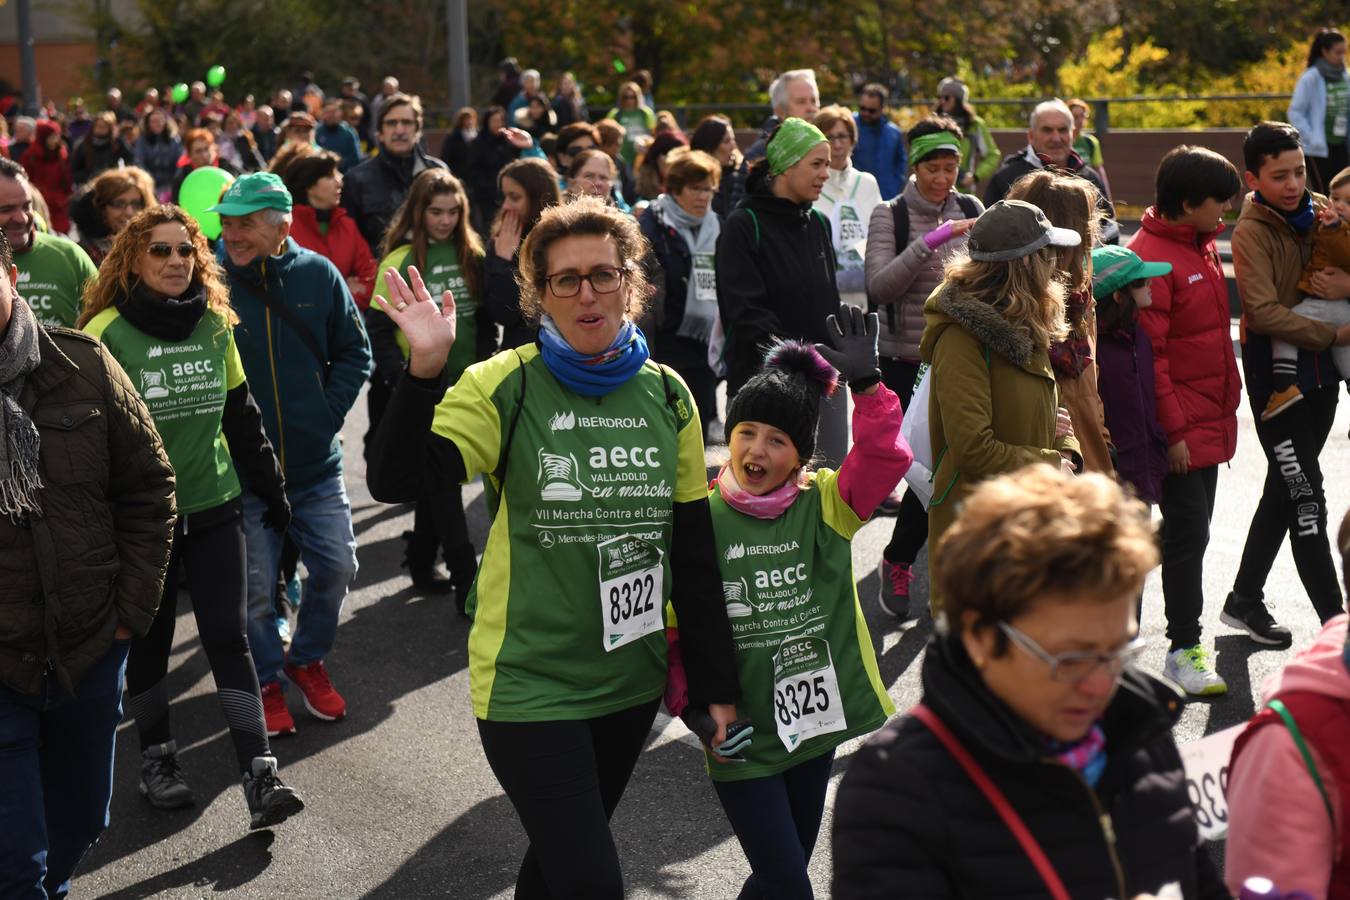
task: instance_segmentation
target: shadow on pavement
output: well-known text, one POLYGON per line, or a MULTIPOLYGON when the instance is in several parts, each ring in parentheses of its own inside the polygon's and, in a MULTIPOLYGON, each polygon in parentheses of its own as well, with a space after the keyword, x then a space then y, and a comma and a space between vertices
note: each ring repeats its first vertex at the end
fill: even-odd
POLYGON ((271 846, 275 838, 273 831, 266 830, 248 834, 215 851, 176 868, 104 896, 104 900, 129 900, 153 897, 173 889, 191 887, 210 890, 216 893, 228 892, 244 886, 264 872, 272 862, 271 846))
MULTIPOLYGON (((296 736, 272 740, 272 750, 279 760, 283 780, 289 766, 375 728, 391 716, 398 699, 465 669, 468 622, 455 611, 453 597, 422 598, 414 593, 400 567, 402 541, 396 537, 359 546, 359 584, 374 584, 393 579, 398 590, 359 610, 340 626, 336 646, 328 659, 334 682, 348 702, 348 717, 337 723, 320 722, 308 714, 296 689, 288 689, 288 701, 299 730, 296 736)), ((202 816, 220 794, 233 791, 241 830, 247 827, 247 815, 231 743, 214 691, 185 698, 181 695, 210 672, 204 654, 198 650, 170 671, 171 714, 186 776, 196 796, 196 806, 177 811, 153 810, 137 793, 140 759, 134 724, 124 721, 118 735, 110 828, 81 865, 80 874, 87 874, 172 836, 202 816)), ((205 859, 248 858, 252 845, 236 841, 205 859)), ((303 796, 305 785, 295 784, 303 796)))
POLYGON ((1275 651, 1255 643, 1244 634, 1227 634, 1217 636, 1215 640, 1215 669, 1228 685, 1228 693, 1217 702, 1212 703, 1204 733, 1208 735, 1245 722, 1255 714, 1255 702, 1249 662, 1252 655, 1266 651, 1282 653, 1286 651, 1275 651))

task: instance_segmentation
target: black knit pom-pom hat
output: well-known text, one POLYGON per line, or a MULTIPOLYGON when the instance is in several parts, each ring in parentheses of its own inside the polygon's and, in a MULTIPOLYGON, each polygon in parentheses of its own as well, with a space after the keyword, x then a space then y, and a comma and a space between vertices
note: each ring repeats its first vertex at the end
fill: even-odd
POLYGON ((783 431, 792 441, 801 460, 809 461, 815 453, 817 424, 821 399, 833 395, 838 385, 838 374, 810 343, 794 340, 779 340, 767 350, 763 369, 747 381, 729 403, 725 425, 725 438, 729 444, 736 424, 745 421, 760 422, 783 431))

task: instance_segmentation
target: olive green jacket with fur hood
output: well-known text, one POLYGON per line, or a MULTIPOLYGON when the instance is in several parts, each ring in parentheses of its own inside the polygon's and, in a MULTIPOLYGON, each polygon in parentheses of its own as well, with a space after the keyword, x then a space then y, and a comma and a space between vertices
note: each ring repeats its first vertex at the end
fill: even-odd
MULTIPOLYGON (((929 513, 929 554, 955 517, 958 505, 978 481, 1040 462, 1059 467, 1062 449, 1081 459, 1076 438, 1055 438, 1059 396, 1047 346, 1035 347, 1028 331, 1012 326, 995 307, 945 282, 934 291, 925 304, 926 328, 920 346, 921 361, 930 363, 932 381, 929 404, 930 430, 935 467, 933 502, 929 513)), ((935 612, 941 605, 936 595, 931 601, 935 612)))
POLYGON ((160 601, 175 519, 174 474, 150 415, 131 381, 99 341, 79 332, 56 328, 39 330, 41 364, 26 378, 18 400, 40 430, 41 515, 16 523, 0 514, 0 683, 22 694, 37 693, 48 670, 67 691, 74 691, 89 668, 109 653, 119 623, 141 637, 148 631, 160 601))

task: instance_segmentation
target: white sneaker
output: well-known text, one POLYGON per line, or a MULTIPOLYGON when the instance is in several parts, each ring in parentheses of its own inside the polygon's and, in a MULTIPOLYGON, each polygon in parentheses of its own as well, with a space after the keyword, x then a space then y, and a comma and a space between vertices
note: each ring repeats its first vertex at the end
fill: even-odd
POLYGON ((1227 690, 1227 684, 1214 670, 1210 661, 1208 652, 1199 644, 1192 647, 1179 649, 1168 653, 1162 676, 1173 681, 1188 694, 1194 696, 1213 696, 1225 694, 1227 690))

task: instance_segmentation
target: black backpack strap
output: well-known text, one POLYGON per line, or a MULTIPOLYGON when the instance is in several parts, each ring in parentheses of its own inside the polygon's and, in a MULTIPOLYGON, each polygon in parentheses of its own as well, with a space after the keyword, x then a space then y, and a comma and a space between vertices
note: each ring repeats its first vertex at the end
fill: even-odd
POLYGON ((300 316, 287 306, 283 298, 276 297, 271 291, 264 276, 262 287, 262 299, 267 308, 278 316, 297 336, 317 361, 326 381, 331 363, 321 348, 314 334, 300 316))
POLYGON ((527 371, 525 362, 517 350, 513 348, 512 352, 517 356, 519 363, 518 370, 520 374, 520 389, 518 398, 499 457, 499 464, 492 474, 497 483, 498 496, 502 493, 511 448, 523 407, 526 393, 526 381, 527 371))
POLYGON ((975 198, 970 195, 958 192, 956 198, 965 218, 976 218, 981 214, 975 198))
MULTIPOLYGON (((890 202, 894 225, 896 257, 907 248, 909 241, 910 222, 908 209, 902 192, 890 202)), ((888 303, 885 308, 886 323, 889 331, 895 333, 897 326, 897 303, 888 303)), ((869 311, 878 311, 878 305, 872 302, 869 297, 869 311)))

